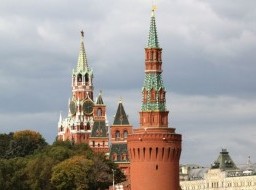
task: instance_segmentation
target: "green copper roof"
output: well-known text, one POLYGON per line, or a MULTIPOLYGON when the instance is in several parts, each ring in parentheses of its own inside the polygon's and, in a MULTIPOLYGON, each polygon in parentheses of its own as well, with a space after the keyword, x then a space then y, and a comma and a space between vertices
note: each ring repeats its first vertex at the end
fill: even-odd
POLYGON ((83 74, 83 75, 87 73, 90 75, 88 76, 92 76, 93 74, 92 70, 88 67, 87 59, 86 54, 85 47, 83 39, 84 39, 84 33, 85 32, 81 31, 81 35, 80 50, 79 52, 77 65, 76 69, 73 69, 73 74, 77 75, 78 74, 83 74))
POLYGON ((235 164, 231 158, 229 154, 226 149, 222 149, 222 151, 221 151, 219 156, 216 161, 212 164, 211 168, 213 169, 217 168, 223 170, 233 170, 237 169, 236 165, 235 164))
POLYGON ((80 49, 78 59, 77 67, 77 71, 83 71, 87 70, 88 66, 87 61, 85 50, 83 39, 81 39, 80 49))
POLYGON ((113 125, 129 125, 129 122, 123 106, 122 101, 119 101, 118 109, 117 110, 114 120, 113 125))
POLYGON ((152 13, 150 24, 150 27, 148 41, 147 48, 159 48, 158 38, 157 33, 156 23, 155 16, 155 11, 153 8, 152 13))
POLYGON ((165 91, 165 88, 163 82, 162 77, 160 73, 146 73, 144 81, 144 85, 142 89, 142 93, 145 89, 147 92, 147 100, 146 102, 142 104, 142 111, 166 111, 166 106, 165 102, 162 102, 158 99, 160 99, 160 92, 161 90, 165 91), (156 100, 155 102, 151 102, 151 90, 157 91, 156 92, 156 100))
POLYGON ((108 137, 107 132, 107 127, 105 121, 94 121, 93 127, 91 135, 91 137, 108 137))
POLYGON ((111 159, 116 162, 129 162, 127 147, 127 144, 125 143, 121 143, 117 144, 113 144, 111 145, 110 156, 111 159), (117 155, 117 159, 115 160, 113 160, 113 154, 116 154, 117 155), (125 160, 122 160, 122 156, 123 154, 128 155, 125 158, 125 160))
POLYGON ((159 73, 146 73, 144 81, 144 84, 143 89, 145 88, 147 91, 152 89, 152 88, 156 90, 158 90, 162 88, 164 89, 164 86, 161 74, 159 73))

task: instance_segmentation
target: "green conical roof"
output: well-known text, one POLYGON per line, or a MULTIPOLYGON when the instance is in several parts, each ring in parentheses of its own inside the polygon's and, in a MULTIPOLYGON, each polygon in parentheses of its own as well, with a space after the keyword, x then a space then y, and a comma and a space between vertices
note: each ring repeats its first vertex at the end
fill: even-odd
POLYGON ((83 38, 84 38, 84 33, 85 32, 81 31, 81 38, 80 49, 78 58, 77 67, 77 71, 80 72, 86 72, 88 69, 87 59, 85 50, 83 38))
POLYGON ((213 163, 211 167, 212 169, 217 168, 223 170, 233 170, 237 169, 236 165, 235 164, 231 158, 229 154, 226 149, 222 149, 222 151, 221 151, 219 156, 215 162, 213 163))
POLYGON ((159 48, 158 38, 157 33, 156 23, 155 16, 155 11, 153 8, 152 12, 150 24, 150 27, 148 41, 147 48, 159 48))
POLYGON ((126 114, 121 100, 120 99, 118 107, 114 120, 113 125, 129 125, 129 122, 126 114))
POLYGON ((104 105, 104 103, 102 98, 101 91, 99 95, 100 96, 98 96, 96 104, 100 105, 104 105))

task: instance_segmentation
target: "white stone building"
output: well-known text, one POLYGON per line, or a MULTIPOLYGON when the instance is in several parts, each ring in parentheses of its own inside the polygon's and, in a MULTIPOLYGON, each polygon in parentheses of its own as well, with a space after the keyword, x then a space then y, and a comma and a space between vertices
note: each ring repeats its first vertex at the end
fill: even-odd
POLYGON ((182 190, 256 190, 256 165, 251 163, 249 157, 247 164, 237 167, 229 155, 226 149, 223 149, 220 154, 217 160, 212 164, 210 168, 204 168, 199 166, 193 165, 189 165, 181 166, 180 171, 180 185, 182 190))

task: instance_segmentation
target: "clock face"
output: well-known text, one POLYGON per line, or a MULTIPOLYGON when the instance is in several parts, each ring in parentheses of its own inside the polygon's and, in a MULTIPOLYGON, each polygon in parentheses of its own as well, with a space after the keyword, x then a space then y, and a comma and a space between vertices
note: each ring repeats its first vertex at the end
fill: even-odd
POLYGON ((74 115, 76 112, 76 103, 73 101, 71 101, 69 106, 71 114, 74 115))
POLYGON ((86 115, 88 115, 92 114, 93 110, 93 105, 94 105, 92 101, 87 100, 87 102, 86 100, 83 104, 83 110, 86 115))

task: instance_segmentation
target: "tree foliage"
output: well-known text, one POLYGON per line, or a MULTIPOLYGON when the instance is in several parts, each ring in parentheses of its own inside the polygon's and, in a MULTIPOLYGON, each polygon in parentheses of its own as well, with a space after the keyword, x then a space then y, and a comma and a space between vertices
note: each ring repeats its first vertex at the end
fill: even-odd
POLYGON ((93 164, 94 163, 90 160, 86 159, 86 157, 84 156, 74 156, 70 158, 61 162, 54 167, 53 170, 51 181, 57 189, 77 189, 81 190, 88 189, 89 187, 89 173, 90 169, 93 164))
POLYGON ((52 190, 65 189, 77 189, 81 190, 85 189, 92 190, 100 190, 107 189, 112 183, 112 169, 115 169, 115 182, 121 182, 125 180, 125 176, 117 166, 111 161, 106 159, 103 154, 95 154, 88 145, 84 144, 79 145, 75 145, 68 141, 62 142, 57 141, 48 146, 43 137, 38 132, 26 130, 8 134, 0 134, 0 189, 10 190, 15 189, 23 190, 36 189, 52 190))
POLYGON ((7 158, 16 157, 23 157, 27 155, 32 154, 36 151, 41 149, 47 145, 46 141, 45 140, 41 135, 40 133, 33 131, 29 130, 25 130, 23 131, 19 131, 14 133, 11 140, 10 141, 9 146, 5 153, 5 155, 7 158))

